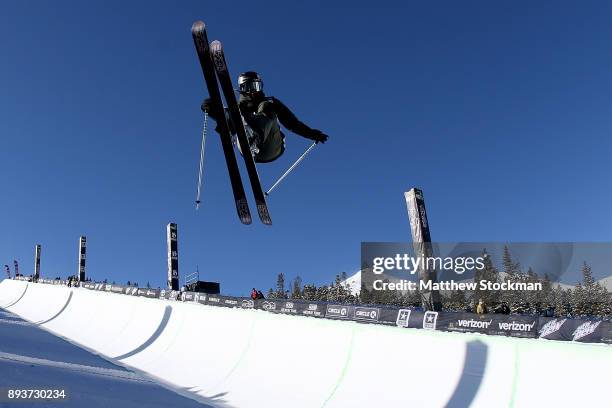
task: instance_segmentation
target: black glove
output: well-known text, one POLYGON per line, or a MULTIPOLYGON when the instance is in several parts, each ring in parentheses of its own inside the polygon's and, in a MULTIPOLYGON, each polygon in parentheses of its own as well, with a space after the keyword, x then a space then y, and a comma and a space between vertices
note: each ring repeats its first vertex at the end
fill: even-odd
POLYGON ((214 106, 210 98, 206 98, 202 103, 201 106, 201 110, 206 113, 213 119, 218 122, 218 115, 214 108, 212 107, 214 106))
POLYGON ((328 135, 325 134, 319 130, 315 129, 314 128, 310 134, 309 133, 309 138, 317 143, 325 143, 328 139, 328 135))

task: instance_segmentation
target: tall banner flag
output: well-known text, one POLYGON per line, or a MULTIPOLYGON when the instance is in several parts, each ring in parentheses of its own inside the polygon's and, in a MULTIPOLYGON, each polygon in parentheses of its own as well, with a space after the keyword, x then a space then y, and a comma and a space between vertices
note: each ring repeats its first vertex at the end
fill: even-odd
POLYGON ((173 290, 179 290, 178 258, 178 246, 177 223, 169 223, 167 226, 167 238, 168 260, 168 289, 173 290))
MULTIPOLYGON (((433 256, 430 231, 425 206, 423 192, 419 189, 414 188, 404 193, 407 206, 415 256, 425 258, 433 256)), ((441 310, 441 305, 439 291, 435 290, 423 292, 423 307, 427 310, 441 310)), ((428 267, 425 261, 419 269, 419 278, 424 282, 432 281, 436 283, 436 270, 428 267)))
POLYGON ((6 264, 4 265, 6 274, 8 279, 10 279, 11 278, 9 265, 6 264))
POLYGON ((16 260, 14 260, 14 269, 15 277, 19 276, 19 270, 18 261, 16 260))
POLYGON ((33 280, 34 282, 38 281, 38 280, 40 276, 40 265, 41 249, 41 245, 37 244, 35 248, 35 264, 33 280))
POLYGON ((86 278, 86 236, 80 236, 79 241, 79 260, 77 277, 78 281, 83 282, 86 278))

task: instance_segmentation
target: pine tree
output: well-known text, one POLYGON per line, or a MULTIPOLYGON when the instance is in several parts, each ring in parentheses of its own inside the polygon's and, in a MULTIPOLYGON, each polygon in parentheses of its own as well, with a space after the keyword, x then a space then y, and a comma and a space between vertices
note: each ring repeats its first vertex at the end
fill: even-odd
POLYGON ((277 277, 276 294, 275 298, 281 299, 285 298, 285 278, 283 273, 279 273, 277 277))
POLYGON ((293 280, 291 298, 294 299, 300 299, 303 297, 302 290, 302 280, 300 276, 299 275, 293 280))

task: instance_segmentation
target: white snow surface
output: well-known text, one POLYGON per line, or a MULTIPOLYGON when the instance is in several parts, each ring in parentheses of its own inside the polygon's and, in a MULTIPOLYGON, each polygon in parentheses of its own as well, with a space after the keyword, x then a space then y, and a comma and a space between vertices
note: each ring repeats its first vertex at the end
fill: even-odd
MULTIPOLYGON (((77 288, 4 280, 0 285, 0 306, 31 323, 40 322, 43 329, 152 379, 192 394, 207 405, 225 407, 391 407, 400 406, 431 407, 544 407, 600 406, 609 402, 609 371, 612 366, 612 346, 430 331, 276 314, 255 310, 233 309, 136 297, 77 288)), ((5 350, 0 337, 0 365, 16 353, 5 350)))

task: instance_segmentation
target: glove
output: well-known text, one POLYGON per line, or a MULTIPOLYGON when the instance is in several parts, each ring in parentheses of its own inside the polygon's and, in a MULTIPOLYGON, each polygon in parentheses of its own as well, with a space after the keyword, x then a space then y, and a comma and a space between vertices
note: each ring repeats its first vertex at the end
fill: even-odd
POLYGON ((218 115, 214 108, 212 107, 214 106, 210 98, 206 98, 201 105, 201 110, 209 115, 213 120, 218 121, 218 115))
POLYGON ((317 143, 324 143, 328 140, 329 136, 325 134, 319 130, 315 129, 314 129, 309 136, 309 138, 317 143))

